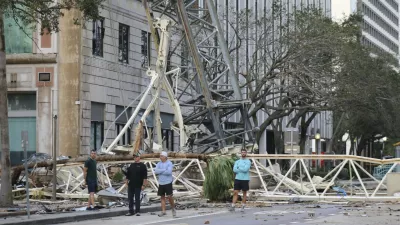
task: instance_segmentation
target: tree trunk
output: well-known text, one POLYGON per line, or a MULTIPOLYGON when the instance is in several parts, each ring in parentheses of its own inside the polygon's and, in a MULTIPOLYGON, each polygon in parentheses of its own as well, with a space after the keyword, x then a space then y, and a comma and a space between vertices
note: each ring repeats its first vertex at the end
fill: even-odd
POLYGON ((282 140, 281 130, 280 132, 278 127, 273 126, 274 139, 275 145, 275 151, 277 154, 281 154, 285 153, 283 151, 283 146, 281 146, 281 141, 282 143, 281 138, 282 140))
POLYGON ((300 151, 299 153, 301 154, 305 154, 305 146, 307 138, 307 130, 308 126, 306 126, 306 119, 304 114, 301 119, 300 134, 300 139, 299 143, 300 151))
POLYGON ((342 113, 338 122, 335 127, 331 138, 328 142, 327 148, 327 152, 330 153, 334 151, 332 151, 333 149, 333 144, 339 130, 342 122, 344 118, 345 114, 346 113, 342 113))
POLYGON ((368 139, 366 138, 361 137, 361 139, 358 144, 357 146, 357 150, 356 152, 357 156, 361 156, 362 151, 366 148, 367 143, 368 139))
POLYGON ((299 143, 300 147, 300 154, 304 154, 305 152, 305 146, 307 138, 307 130, 311 123, 318 114, 318 112, 313 112, 311 116, 306 120, 306 118, 307 114, 303 114, 301 117, 300 135, 300 139, 299 143))
POLYGON ((10 180, 10 157, 9 140, 8 117, 8 110, 7 91, 6 68, 6 59, 5 46, 4 29, 3 12, 0 8, 0 132, 1 140, 0 138, 1 148, 1 165, 2 169, 1 178, 0 203, 0 206, 9 206, 13 205, 12 188, 10 180))

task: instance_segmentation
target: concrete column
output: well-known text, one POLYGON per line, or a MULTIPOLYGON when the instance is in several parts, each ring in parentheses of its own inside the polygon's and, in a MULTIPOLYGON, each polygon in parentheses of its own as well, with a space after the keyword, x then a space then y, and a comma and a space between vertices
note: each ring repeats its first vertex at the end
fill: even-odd
POLYGON ((74 25, 74 18, 80 18, 81 14, 78 10, 71 10, 69 11, 64 11, 64 17, 60 18, 59 47, 59 54, 58 59, 59 65, 58 78, 59 96, 58 94, 59 110, 58 124, 59 126, 59 144, 60 154, 68 156, 75 157, 79 154, 80 146, 80 106, 75 102, 80 100, 80 87, 81 65, 81 45, 82 29, 80 25, 74 25))
POLYGON ((109 126, 110 128, 107 136, 108 137, 104 136, 105 141, 105 145, 109 146, 118 134, 116 132, 115 124, 113 124, 114 121, 116 117, 116 106, 111 104, 106 104, 105 114, 104 127, 104 134, 105 136, 108 128, 109 126))
POLYGON ((52 155, 52 124, 51 101, 51 87, 38 87, 38 100, 37 109, 38 113, 37 122, 37 152, 44 153, 48 153, 46 154, 52 155))
MULTIPOLYGON (((86 100, 82 100, 81 103, 82 112, 81 125, 82 123, 81 130, 81 145, 80 154, 89 154, 91 149, 90 148, 91 127, 91 102, 86 100)), ((82 94, 85 95, 85 93, 82 94)))

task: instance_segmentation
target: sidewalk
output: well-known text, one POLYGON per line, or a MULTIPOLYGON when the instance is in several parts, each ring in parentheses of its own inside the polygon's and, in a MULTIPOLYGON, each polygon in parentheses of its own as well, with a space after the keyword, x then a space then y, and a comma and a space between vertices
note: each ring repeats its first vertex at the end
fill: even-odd
MULTIPOLYGON (((31 215, 29 219, 26 215, 24 216, 20 216, 4 218, 0 218, 0 225, 45 225, 65 223, 104 218, 120 216, 125 215, 128 211, 128 207, 121 207, 119 208, 106 209, 102 209, 95 211, 82 211, 62 213, 52 214, 35 214, 31 215)), ((161 209, 159 204, 155 204, 150 206, 141 206, 141 213, 147 213, 154 212, 162 210, 161 209)))

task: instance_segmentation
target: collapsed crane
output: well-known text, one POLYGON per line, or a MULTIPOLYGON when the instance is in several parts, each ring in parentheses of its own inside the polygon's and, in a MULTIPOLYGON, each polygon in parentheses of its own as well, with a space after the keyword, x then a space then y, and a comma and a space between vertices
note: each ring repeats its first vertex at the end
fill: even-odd
POLYGON ((178 134, 180 142, 180 151, 186 152, 207 153, 215 152, 219 150, 223 153, 236 148, 251 147, 252 150, 258 148, 254 143, 252 126, 248 117, 248 106, 251 102, 243 99, 238 77, 233 65, 213 0, 205 1, 204 6, 200 6, 196 0, 191 1, 177 0, 142 0, 158 55, 155 70, 149 69, 146 74, 151 78, 150 83, 132 115, 125 126, 105 152, 111 152, 118 142, 134 121, 149 94, 152 93, 152 98, 137 126, 133 150, 137 151, 141 148, 146 117, 154 110, 156 120, 155 124, 156 144, 162 144, 160 108, 161 94, 164 90, 168 98, 168 104, 173 108, 175 119, 171 127, 178 134), (178 32, 179 41, 173 44, 171 40, 173 28, 178 32))

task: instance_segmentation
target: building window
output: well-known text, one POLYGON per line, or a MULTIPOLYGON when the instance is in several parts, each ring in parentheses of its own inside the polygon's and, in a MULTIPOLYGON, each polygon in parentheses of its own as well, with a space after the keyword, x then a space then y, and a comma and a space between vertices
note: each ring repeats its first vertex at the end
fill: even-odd
POLYGON ((91 140, 90 145, 91 149, 99 150, 104 140, 104 122, 96 121, 91 121, 91 140))
MULTIPOLYGON (((116 115, 115 113, 116 119, 116 127, 117 135, 121 132, 123 128, 127 123, 132 114, 132 108, 128 108, 125 110, 126 109, 122 106, 116 106, 116 115)), ((118 143, 118 145, 130 145, 131 143, 131 127, 128 128, 128 129, 123 135, 121 139, 118 143)))
POLYGON ((93 22, 93 38, 92 43, 93 51, 93 55, 103 57, 103 42, 105 30, 104 27, 104 19, 100 19, 93 22))
MULTIPOLYGON (((123 135, 121 139, 118 143, 118 145, 130 145, 131 143, 131 128, 128 128, 128 129, 123 135)), ((116 127, 117 135, 121 132, 123 128, 126 124, 122 124, 116 123, 116 127)))
POLYGON ((32 93, 26 93, 16 94, 8 93, 8 111, 29 111, 36 110, 36 94, 32 93))
POLYGON ((170 151, 174 151, 174 138, 173 131, 169 129, 162 129, 161 132, 162 132, 163 148, 164 149, 166 149, 170 151))
MULTIPOLYGON (((169 129, 161 129, 163 143, 162 144, 163 150, 174 151, 174 138, 173 131, 169 129)), ((143 135, 144 139, 148 139, 149 138, 153 139, 154 142, 155 140, 155 132, 153 127, 147 127, 143 127, 143 135), (151 136, 150 138, 149 134, 150 132, 151 136)), ((159 144, 158 142, 157 144, 159 144)))
POLYGON ((397 39, 399 34, 397 30, 394 28, 388 23, 378 15, 371 9, 365 4, 363 2, 362 8, 364 16, 365 15, 371 19, 392 36, 397 39))
POLYGON ((143 130, 143 135, 144 139, 150 138, 149 133, 151 136, 151 138, 155 138, 154 137, 153 127, 147 127, 147 129, 144 125, 143 130))
POLYGON ((25 24, 20 21, 17 23, 11 14, 7 13, 8 14, 4 14, 4 27, 5 49, 7 54, 30 53, 32 53, 33 45, 34 42, 32 34, 34 31, 29 24, 25 24))
POLYGON ((392 0, 386 0, 387 3, 391 5, 394 10, 398 12, 398 5, 396 1, 392 0))
POLYGON ((104 113, 105 105, 101 103, 92 102, 91 105, 91 125, 90 148, 92 149, 99 150, 101 147, 104 140, 104 113))
POLYGON ((40 82, 49 82, 51 79, 50 73, 39 73, 39 77, 38 78, 40 82))
POLYGON ((398 54, 399 51, 398 46, 397 44, 393 42, 380 32, 374 28, 374 27, 364 20, 363 23, 363 30, 368 33, 379 41, 390 49, 397 54, 398 54))
POLYGON ((144 31, 142 31, 141 34, 141 39, 142 43, 141 47, 142 59, 141 64, 143 68, 146 68, 150 67, 151 63, 150 61, 151 53, 150 55, 151 49, 151 33, 144 31))
POLYGON ((129 26, 123 24, 119 24, 119 53, 118 58, 119 62, 126 63, 128 63, 129 53, 129 37, 130 33, 129 30, 129 26))
POLYGON ((395 24, 397 25, 399 22, 397 15, 393 14, 381 1, 382 0, 369 0, 370 4, 371 3, 384 15, 395 24))

